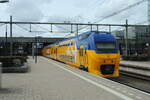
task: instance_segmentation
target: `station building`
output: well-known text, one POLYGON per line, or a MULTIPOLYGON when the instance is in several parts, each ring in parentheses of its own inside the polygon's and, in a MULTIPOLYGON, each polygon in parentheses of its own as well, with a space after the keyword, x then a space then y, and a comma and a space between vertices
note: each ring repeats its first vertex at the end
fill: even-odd
MULTIPOLYGON (((37 38, 33 37, 13 37, 12 41, 13 43, 13 55, 21 55, 23 54, 32 55, 33 51, 35 48, 36 47, 38 49, 37 52, 40 56, 41 50, 43 47, 48 45, 51 44, 55 43, 55 42, 63 40, 65 38, 52 38, 36 37, 37 38)), ((10 51, 10 45, 11 39, 9 36, 8 38, 4 37, 0 37, 0 56, 5 56, 9 55, 10 51)))
POLYGON ((125 45, 126 47, 125 42, 127 38, 128 46, 128 50, 132 56, 132 54, 146 54, 148 54, 146 53, 150 54, 149 52, 150 48, 150 35, 149 26, 141 27, 137 26, 139 27, 135 26, 137 27, 129 27, 128 30, 128 36, 126 39, 126 31, 124 30, 116 30, 112 32, 117 38, 119 42, 120 50, 121 48, 121 53, 123 53, 125 49, 125 45))

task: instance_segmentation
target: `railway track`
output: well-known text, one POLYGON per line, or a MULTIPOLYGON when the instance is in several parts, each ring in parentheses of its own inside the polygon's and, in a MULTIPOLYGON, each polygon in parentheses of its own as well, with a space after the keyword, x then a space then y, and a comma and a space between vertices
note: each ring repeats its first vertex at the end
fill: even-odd
POLYGON ((144 78, 143 76, 131 74, 131 73, 124 72, 120 72, 120 76, 117 78, 107 78, 113 81, 118 82, 125 85, 129 86, 142 91, 145 92, 150 93, 150 82, 149 78, 144 78))
POLYGON ((150 81, 150 77, 148 76, 140 75, 142 74, 133 73, 129 72, 131 73, 124 71, 119 72, 122 74, 120 75, 124 75, 136 78, 144 80, 150 81))

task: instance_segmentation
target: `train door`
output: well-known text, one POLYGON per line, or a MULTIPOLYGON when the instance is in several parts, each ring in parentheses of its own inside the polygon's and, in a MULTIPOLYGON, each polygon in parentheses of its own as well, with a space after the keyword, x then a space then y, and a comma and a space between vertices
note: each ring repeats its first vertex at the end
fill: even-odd
POLYGON ((55 59, 57 59, 57 47, 55 50, 55 59))
POLYGON ((84 61, 83 52, 83 48, 80 48, 79 55, 80 53, 80 65, 84 65, 84 61))
POLYGON ((80 65, 81 69, 86 70, 87 70, 87 56, 86 49, 82 46, 81 45, 79 53, 80 57, 80 65))

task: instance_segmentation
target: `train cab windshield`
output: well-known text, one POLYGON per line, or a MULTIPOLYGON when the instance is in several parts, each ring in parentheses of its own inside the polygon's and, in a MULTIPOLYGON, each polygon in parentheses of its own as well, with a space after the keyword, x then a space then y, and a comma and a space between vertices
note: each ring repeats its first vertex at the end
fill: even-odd
POLYGON ((116 47, 116 43, 114 42, 105 42, 107 43, 103 42, 100 42, 96 43, 96 48, 98 52, 102 52, 111 53, 116 53, 117 52, 116 47))

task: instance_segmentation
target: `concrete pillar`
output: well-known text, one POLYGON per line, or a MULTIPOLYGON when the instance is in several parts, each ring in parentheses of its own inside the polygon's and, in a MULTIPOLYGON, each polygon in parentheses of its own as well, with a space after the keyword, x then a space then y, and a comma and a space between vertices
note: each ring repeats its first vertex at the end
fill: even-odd
POLYGON ((32 43, 32 56, 34 60, 35 52, 35 43, 32 43))

